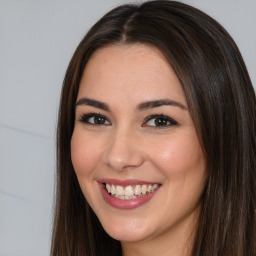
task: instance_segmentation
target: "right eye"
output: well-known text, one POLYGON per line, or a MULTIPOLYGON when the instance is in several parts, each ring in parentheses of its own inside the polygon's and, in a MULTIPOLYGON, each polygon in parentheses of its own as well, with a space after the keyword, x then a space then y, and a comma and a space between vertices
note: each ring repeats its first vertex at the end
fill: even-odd
POLYGON ((82 115, 80 119, 79 120, 80 122, 90 125, 98 126, 105 125, 111 125, 111 124, 104 115, 93 113, 89 114, 86 114, 82 115))

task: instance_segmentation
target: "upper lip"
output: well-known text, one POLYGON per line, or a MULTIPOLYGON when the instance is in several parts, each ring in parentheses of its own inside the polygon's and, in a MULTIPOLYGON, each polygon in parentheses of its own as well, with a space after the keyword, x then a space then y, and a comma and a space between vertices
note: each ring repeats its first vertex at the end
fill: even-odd
POLYGON ((110 184, 124 186, 133 185, 154 184, 161 184, 158 182, 150 181, 146 181, 133 179, 121 180, 108 178, 104 178, 99 180, 97 180, 99 181, 97 182, 110 184))

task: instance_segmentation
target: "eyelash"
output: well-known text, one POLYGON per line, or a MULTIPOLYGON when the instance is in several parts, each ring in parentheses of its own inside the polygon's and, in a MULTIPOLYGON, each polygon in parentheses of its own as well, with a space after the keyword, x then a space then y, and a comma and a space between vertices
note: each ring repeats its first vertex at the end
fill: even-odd
MULTIPOLYGON (((167 128, 173 126, 177 126, 178 124, 178 122, 171 118, 165 115, 161 114, 155 114, 157 115, 152 115, 146 118, 142 125, 142 127, 148 127, 156 129, 162 129, 167 128), (148 122, 153 120, 155 119, 154 124, 156 125, 147 125, 148 122), (160 125, 157 126, 156 121, 158 120, 160 125), (162 125, 161 123, 162 121, 162 125)), ((108 125, 106 126, 111 125, 110 121, 108 121, 107 117, 99 113, 91 113, 87 114, 83 114, 79 119, 79 121, 87 125, 97 126, 108 125), (97 120, 104 123, 93 123, 89 122, 89 120, 90 118, 94 118, 94 122, 95 122, 95 118, 101 118, 97 120)))
POLYGON ((149 127, 157 129, 162 129, 173 126, 177 126, 178 124, 178 122, 171 118, 163 114, 155 114, 157 115, 152 115, 146 118, 142 126, 145 127, 149 127), (157 120, 161 121, 160 120, 164 121, 163 125, 161 125, 157 126, 156 124, 156 120, 157 120), (152 120, 154 120, 155 118, 155 123, 154 121, 155 126, 150 125, 152 126, 147 125, 148 122, 152 120))
POLYGON ((98 114, 96 113, 88 113, 90 114, 85 114, 81 115, 81 118, 80 116, 79 121, 87 125, 97 126, 106 125, 111 125, 111 124, 107 119, 107 117, 99 113, 98 114), (103 120, 107 121, 109 124, 102 123, 104 124, 97 123, 99 124, 94 123, 90 123, 89 120, 90 118, 94 118, 94 121, 96 117, 97 119, 97 117, 102 119, 103 120))

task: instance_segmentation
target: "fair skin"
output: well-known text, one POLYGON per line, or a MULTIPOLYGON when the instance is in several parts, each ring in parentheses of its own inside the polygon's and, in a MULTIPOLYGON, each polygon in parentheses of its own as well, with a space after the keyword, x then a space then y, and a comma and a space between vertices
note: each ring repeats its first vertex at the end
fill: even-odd
POLYGON ((96 51, 87 64, 82 77, 77 99, 75 126, 71 142, 71 152, 72 162, 81 188, 88 202, 96 214, 107 233, 114 238, 121 241, 123 255, 128 256, 156 255, 163 256, 167 255, 178 256, 190 255, 200 207, 200 200, 205 184, 205 161, 195 128, 189 112, 184 94, 179 81, 172 68, 160 51, 153 47, 141 44, 125 45, 119 44, 105 47, 96 51), (134 192, 136 184, 148 186, 155 184, 157 188, 154 192, 136 197, 117 199, 106 192, 105 183, 111 183, 115 188, 119 185, 125 189, 129 184, 134 192))

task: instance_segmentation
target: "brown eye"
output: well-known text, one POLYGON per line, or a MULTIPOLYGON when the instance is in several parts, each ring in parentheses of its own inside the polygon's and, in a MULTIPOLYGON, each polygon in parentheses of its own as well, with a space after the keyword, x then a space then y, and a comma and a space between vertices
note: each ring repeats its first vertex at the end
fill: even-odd
POLYGON ((83 115, 80 119, 80 121, 86 124, 93 125, 109 125, 111 124, 107 119, 105 116, 98 114, 87 114, 83 115))
POLYGON ((169 117, 164 115, 156 115, 148 117, 144 125, 142 126, 145 126, 157 128, 163 128, 171 126, 174 126, 178 124, 176 121, 169 117))
POLYGON ((92 123, 94 124, 101 125, 105 124, 105 121, 107 121, 103 118, 99 116, 95 116, 97 117, 93 117, 89 119, 88 121, 91 119, 92 119, 92 123))
POLYGON ((166 119, 162 118, 156 118, 154 121, 155 126, 165 126, 170 124, 170 121, 166 119))

